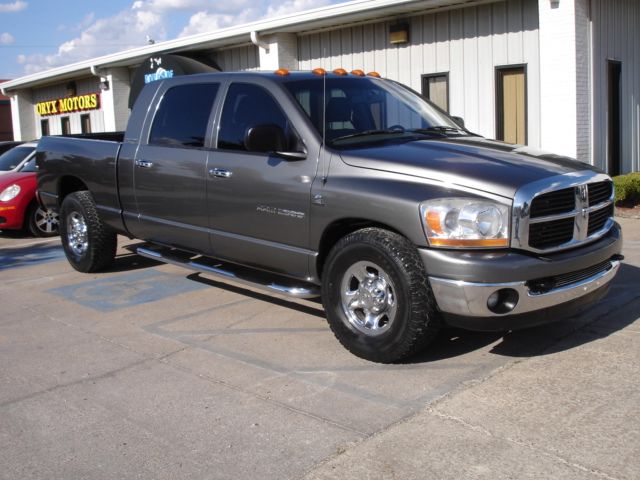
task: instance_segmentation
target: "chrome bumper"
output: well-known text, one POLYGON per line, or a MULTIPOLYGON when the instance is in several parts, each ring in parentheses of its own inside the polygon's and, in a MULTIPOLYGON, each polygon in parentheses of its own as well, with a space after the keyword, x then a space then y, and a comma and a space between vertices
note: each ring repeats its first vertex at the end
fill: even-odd
POLYGON ((497 283, 476 283, 433 277, 428 277, 439 308, 442 312, 467 317, 496 317, 521 314, 541 310, 575 300, 589 294, 606 285, 615 277, 620 265, 619 260, 611 260, 611 268, 578 282, 542 293, 534 293, 527 287, 527 282, 497 283), (511 289, 516 291, 518 295, 517 303, 512 310, 503 314, 495 313, 487 307, 489 298, 493 293, 502 289, 511 289))

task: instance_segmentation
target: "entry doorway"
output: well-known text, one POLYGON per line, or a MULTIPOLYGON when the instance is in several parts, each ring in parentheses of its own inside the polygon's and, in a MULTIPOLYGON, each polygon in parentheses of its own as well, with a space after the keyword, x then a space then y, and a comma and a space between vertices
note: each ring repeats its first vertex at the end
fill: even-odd
POLYGON ((607 93, 608 97, 607 104, 607 173, 612 176, 618 176, 621 172, 621 152, 622 148, 621 115, 621 88, 622 66, 621 62, 610 60, 607 63, 607 93))
POLYGON ((527 141, 527 109, 526 86, 526 66, 509 66, 507 67, 497 67, 496 72, 496 138, 509 143, 526 145, 527 141))

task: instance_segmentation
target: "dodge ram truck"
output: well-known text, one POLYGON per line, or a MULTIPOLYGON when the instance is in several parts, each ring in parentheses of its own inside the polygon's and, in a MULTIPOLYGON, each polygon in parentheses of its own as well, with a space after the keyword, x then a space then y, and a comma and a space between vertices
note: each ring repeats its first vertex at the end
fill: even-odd
POLYGON ((610 177, 585 163, 525 147, 481 138, 403 85, 358 71, 310 72, 232 72, 184 76, 150 83, 141 91, 120 141, 73 138, 43 137, 37 148, 39 199, 45 207, 60 213, 60 232, 67 260, 79 272, 95 272, 108 268, 115 258, 118 234, 144 241, 137 254, 297 298, 321 297, 328 323, 338 340, 355 355, 376 362, 396 362, 426 348, 444 324, 478 330, 512 330, 568 317, 604 297, 621 263, 622 230, 614 220, 614 192, 610 177))

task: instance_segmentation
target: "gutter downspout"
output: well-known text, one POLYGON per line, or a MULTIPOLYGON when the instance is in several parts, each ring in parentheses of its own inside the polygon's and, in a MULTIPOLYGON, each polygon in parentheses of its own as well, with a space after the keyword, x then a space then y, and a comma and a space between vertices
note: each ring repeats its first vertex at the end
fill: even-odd
POLYGON ((261 37, 260 39, 259 33, 256 31, 252 31, 250 35, 251 41, 252 43, 258 47, 263 48, 268 54, 269 50, 269 44, 265 42, 261 37))
POLYGON ((95 64, 90 66, 90 71, 93 76, 98 77, 102 80, 104 77, 104 75, 100 74, 98 69, 95 64))

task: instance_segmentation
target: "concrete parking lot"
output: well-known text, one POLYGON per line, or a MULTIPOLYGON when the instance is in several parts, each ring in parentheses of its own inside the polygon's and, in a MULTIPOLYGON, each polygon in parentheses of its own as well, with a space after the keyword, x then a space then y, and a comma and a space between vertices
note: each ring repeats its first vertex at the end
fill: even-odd
POLYGON ((551 478, 640 479, 640 388, 640 220, 620 218, 625 236, 625 262, 606 300, 583 315, 538 328, 503 335, 446 330, 429 351, 401 365, 379 365, 360 360, 343 349, 330 332, 318 302, 286 300, 228 284, 172 266, 158 264, 131 254, 125 247, 132 242, 122 238, 116 265, 107 273, 87 275, 75 272, 66 262, 58 239, 42 240, 0 233, 0 478, 13 479, 175 479, 330 479, 551 478))

